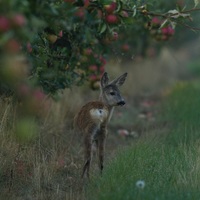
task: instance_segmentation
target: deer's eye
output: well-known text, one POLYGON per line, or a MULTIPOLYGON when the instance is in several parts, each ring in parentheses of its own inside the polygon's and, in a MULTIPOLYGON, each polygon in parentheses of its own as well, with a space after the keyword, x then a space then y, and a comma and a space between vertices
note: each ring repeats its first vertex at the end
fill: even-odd
POLYGON ((115 95, 115 92, 110 92, 110 95, 113 95, 111 96, 115 95))

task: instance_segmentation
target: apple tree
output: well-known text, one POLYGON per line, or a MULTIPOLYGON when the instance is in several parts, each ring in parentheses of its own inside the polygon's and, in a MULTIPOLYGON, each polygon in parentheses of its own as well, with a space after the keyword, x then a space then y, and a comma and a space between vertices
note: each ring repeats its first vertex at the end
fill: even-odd
POLYGON ((166 41, 174 36, 177 25, 182 25, 189 26, 185 23, 191 20, 191 12, 200 10, 196 7, 199 1, 194 1, 195 5, 187 11, 183 3, 183 6, 180 1, 175 5, 170 1, 167 2, 163 1, 158 2, 153 0, 147 2, 136 0, 65 0, 49 0, 45 1, 25 0, 24 1, 16 0, 0 1, 0 50, 1 62, 0 75, 1 79, 0 84, 0 88, 1 92, 15 92, 25 85, 29 85, 29 87, 40 87, 47 94, 54 94, 57 90, 68 88, 74 85, 81 85, 86 80, 90 80, 92 88, 96 88, 95 84, 99 79, 104 70, 107 58, 115 51, 120 50, 124 54, 128 52, 132 52, 131 48, 145 49, 148 45, 149 37, 152 37, 158 41, 166 41))

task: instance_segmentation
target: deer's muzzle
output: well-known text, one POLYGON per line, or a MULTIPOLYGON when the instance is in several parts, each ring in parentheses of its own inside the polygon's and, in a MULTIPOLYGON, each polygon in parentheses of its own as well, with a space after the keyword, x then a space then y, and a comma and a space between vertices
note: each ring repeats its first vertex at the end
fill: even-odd
POLYGON ((117 105, 121 106, 125 105, 125 101, 123 100, 119 102, 118 101, 117 105))

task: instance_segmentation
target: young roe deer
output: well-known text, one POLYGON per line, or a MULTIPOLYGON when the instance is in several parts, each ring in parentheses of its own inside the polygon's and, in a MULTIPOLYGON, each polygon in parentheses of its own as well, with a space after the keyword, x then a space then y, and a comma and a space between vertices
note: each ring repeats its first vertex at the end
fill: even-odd
POLYGON ((83 106, 79 112, 75 117, 74 121, 75 125, 83 135, 84 137, 85 162, 83 168, 82 176, 83 178, 86 172, 89 179, 89 173, 90 165, 92 157, 93 145, 96 145, 99 162, 99 168, 102 175, 104 156, 105 141, 107 133, 107 125, 111 118, 115 106, 124 106, 125 102, 120 93, 118 87, 122 85, 127 77, 127 72, 117 78, 110 82, 109 83, 109 78, 107 72, 105 72, 102 77, 100 83, 100 96, 99 101, 93 101, 89 102, 83 106))

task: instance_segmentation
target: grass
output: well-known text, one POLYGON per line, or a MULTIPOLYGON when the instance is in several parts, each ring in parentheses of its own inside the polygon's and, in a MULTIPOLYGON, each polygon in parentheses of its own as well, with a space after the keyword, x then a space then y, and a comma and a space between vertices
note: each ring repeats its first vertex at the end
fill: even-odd
MULTIPOLYGON (((81 143, 78 137, 74 133, 71 125, 75 108, 64 102, 52 102, 49 112, 44 117, 38 121, 39 127, 37 135, 33 140, 22 142, 16 137, 16 127, 15 122, 19 117, 16 111, 17 103, 11 99, 0 99, 0 150, 0 188, 1 192, 0 199, 62 199, 75 197, 77 198, 83 194, 74 194, 81 189, 79 174, 80 164, 82 160, 80 156, 81 152, 80 143, 81 143)), ((71 101, 70 96, 67 100, 71 101)))
POLYGON ((109 166, 105 169, 103 177, 99 177, 92 180, 87 189, 89 199, 108 200, 121 199, 125 200, 134 199, 181 199, 200 199, 199 184, 200 186, 200 158, 199 153, 200 149, 199 145, 200 141, 200 111, 200 96, 199 89, 192 84, 184 83, 176 85, 171 91, 162 106, 160 116, 160 122, 164 122, 167 124, 167 128, 164 134, 151 134, 144 137, 138 142, 118 153, 114 160, 110 162, 109 166), (143 180, 145 183, 145 188, 141 189, 136 186, 137 180, 143 180))

